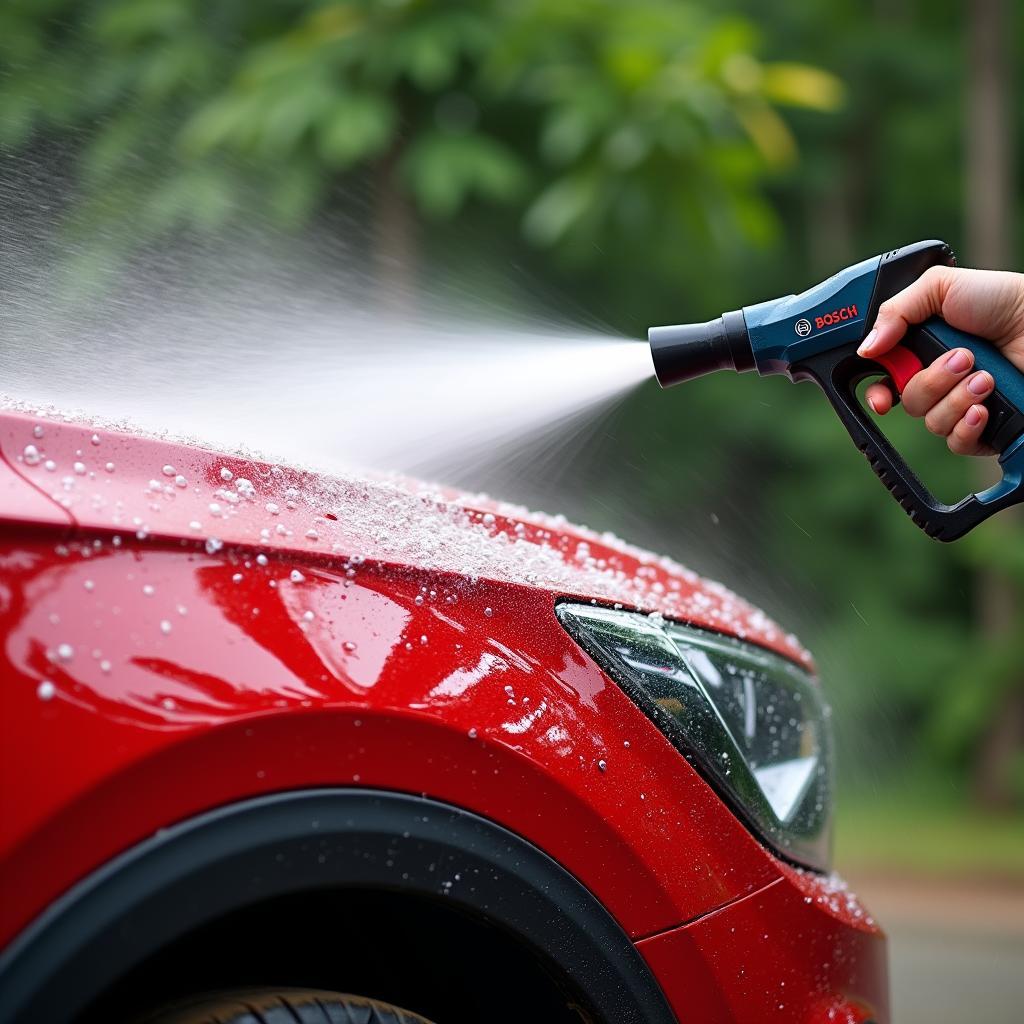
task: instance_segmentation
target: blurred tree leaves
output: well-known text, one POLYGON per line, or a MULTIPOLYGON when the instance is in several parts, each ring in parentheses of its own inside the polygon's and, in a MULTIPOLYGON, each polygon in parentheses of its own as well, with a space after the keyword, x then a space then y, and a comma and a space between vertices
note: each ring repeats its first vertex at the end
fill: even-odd
POLYGON ((73 129, 79 150, 80 212, 93 224, 89 206, 111 191, 125 191, 124 219, 144 238, 176 227, 217 228, 250 188, 284 224, 311 216, 338 174, 397 153, 397 181, 429 216, 452 218, 470 201, 525 204, 522 231, 536 245, 593 245, 625 233, 668 249, 700 223, 720 241, 770 240, 776 221, 760 193, 760 172, 794 160, 795 141, 774 103, 833 110, 843 99, 839 81, 820 69, 792 63, 764 64, 756 58, 757 36, 749 20, 712 15, 699 4, 662 0, 625 4, 604 0, 343 0, 255 0, 208 5, 192 0, 13 0, 0 16, 0 39, 11 72, 0 81, 1 137, 12 148, 37 135, 73 129))

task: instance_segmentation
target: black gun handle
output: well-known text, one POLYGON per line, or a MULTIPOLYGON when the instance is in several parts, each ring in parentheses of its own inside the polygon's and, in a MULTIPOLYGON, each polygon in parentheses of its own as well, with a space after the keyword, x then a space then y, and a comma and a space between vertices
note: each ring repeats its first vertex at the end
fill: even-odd
POLYGON ((855 389, 862 380, 878 374, 877 364, 858 357, 856 341, 846 345, 819 353, 792 367, 790 373, 792 380, 813 380, 823 390, 858 449, 864 453, 875 473, 915 523, 930 536, 943 541, 951 541, 961 537, 994 513, 1024 500, 1024 438, 1019 438, 1006 449, 1002 483, 982 494, 971 494, 954 505, 946 505, 934 497, 884 435, 858 400, 855 389))

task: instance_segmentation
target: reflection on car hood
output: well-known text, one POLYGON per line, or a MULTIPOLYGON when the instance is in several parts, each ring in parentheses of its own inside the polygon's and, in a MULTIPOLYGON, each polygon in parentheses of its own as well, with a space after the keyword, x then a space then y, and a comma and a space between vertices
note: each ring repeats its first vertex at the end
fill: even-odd
POLYGON ((470 581, 485 577, 542 589, 562 595, 624 606, 685 621, 758 642, 794 659, 809 661, 802 646, 764 614, 719 584, 702 578, 674 561, 552 516, 405 478, 326 475, 244 456, 221 454, 193 445, 18 412, 0 412, 0 452, 10 468, 64 510, 73 526, 135 537, 139 543, 175 539, 204 546, 211 553, 230 546, 332 559, 385 562, 456 574, 470 581))

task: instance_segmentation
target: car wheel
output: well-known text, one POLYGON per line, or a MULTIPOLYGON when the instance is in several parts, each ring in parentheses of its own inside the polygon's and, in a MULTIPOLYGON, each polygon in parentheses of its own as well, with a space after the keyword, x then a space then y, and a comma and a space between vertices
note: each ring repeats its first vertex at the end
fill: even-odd
POLYGON ((318 990, 284 989, 256 989, 207 994, 180 1002, 143 1017, 137 1024, 432 1024, 426 1018, 386 1003, 359 996, 318 990))

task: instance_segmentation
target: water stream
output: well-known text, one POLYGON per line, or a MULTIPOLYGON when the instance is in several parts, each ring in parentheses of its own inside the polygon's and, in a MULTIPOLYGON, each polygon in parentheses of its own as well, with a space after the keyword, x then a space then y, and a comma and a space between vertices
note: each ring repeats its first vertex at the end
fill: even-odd
POLYGON ((465 296, 402 295, 402 302, 382 302, 367 270, 350 260, 319 267, 240 255, 233 264, 165 257, 145 268, 128 268, 119 283, 84 304, 61 301, 51 268, 22 262, 10 254, 0 276, 6 295, 0 351, 0 391, 15 401, 81 413, 89 419, 192 439, 212 446, 261 452, 280 460, 325 468, 398 470, 471 484, 476 471, 491 479, 494 465, 535 452, 542 459, 594 422, 595 416, 653 373, 647 343, 616 338, 599 327, 583 329, 466 300, 465 296))

